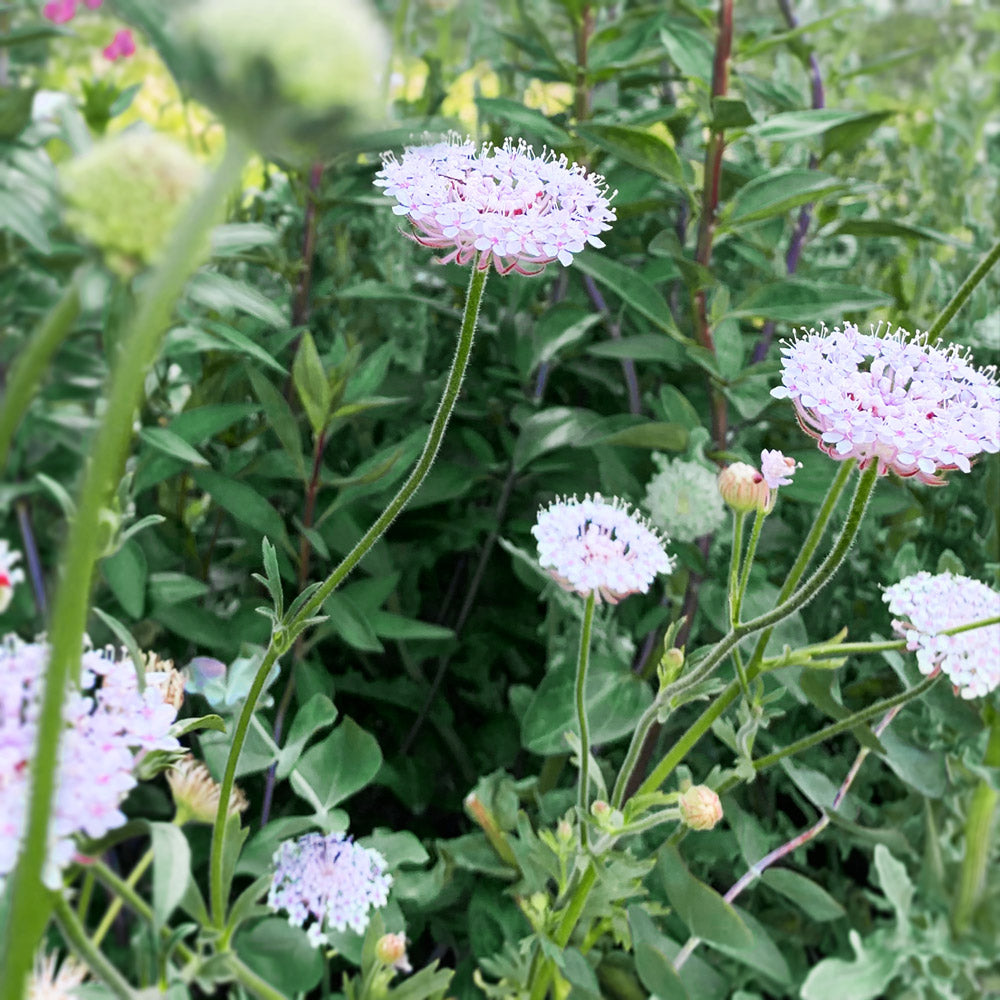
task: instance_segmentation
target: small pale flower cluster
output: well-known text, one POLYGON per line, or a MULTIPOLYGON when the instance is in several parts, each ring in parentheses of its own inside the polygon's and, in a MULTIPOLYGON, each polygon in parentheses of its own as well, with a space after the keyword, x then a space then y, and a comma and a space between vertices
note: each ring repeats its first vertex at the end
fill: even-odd
POLYGON ((631 510, 628 504, 617 498, 606 502, 600 494, 588 495, 581 501, 574 496, 559 500, 539 511, 536 524, 531 530, 538 544, 540 565, 564 588, 584 596, 594 594, 598 602, 603 599, 613 604, 629 594, 646 592, 657 574, 671 572, 673 563, 664 550, 664 541, 644 518, 631 510))
MULTIPOLYGON (((136 49, 132 34, 129 29, 121 29, 114 36, 110 44, 103 49, 103 55, 109 62, 133 55, 136 49)), ((47 19, 56 24, 66 23, 73 19, 77 12, 78 0, 53 0, 43 6, 43 14, 47 19)), ((95 10, 102 5, 103 0, 82 0, 84 6, 91 10, 95 10)))
POLYGON ((408 147, 399 159, 388 153, 374 183, 397 202, 392 212, 407 216, 415 229, 413 238, 423 246, 450 251, 439 262, 466 264, 476 259, 482 271, 493 265, 499 273, 537 274, 555 260, 567 267, 585 246, 604 247, 598 234, 609 229, 616 216, 603 177, 588 173, 585 168, 547 152, 538 157, 527 144, 507 139, 501 148, 452 139, 429 145, 408 147))
POLYGON ((25 580, 23 570, 15 565, 21 560, 21 553, 10 548, 6 540, 0 538, 0 613, 6 611, 12 600, 15 585, 25 580))
MULTIPOLYGON (((77 833, 97 839, 127 821, 119 807, 127 792, 138 783, 133 770, 140 756, 151 750, 177 751, 180 743, 169 733, 176 716, 176 707, 163 700, 169 680, 165 671, 148 673, 146 688, 140 692, 133 662, 106 650, 90 650, 83 653, 80 689, 69 692, 64 705, 65 728, 61 739, 45 878, 47 886, 58 887, 60 871, 73 859, 77 833)), ((43 642, 27 643, 10 634, 0 640, 0 802, 0 882, 12 871, 24 831, 29 793, 29 767, 34 754, 49 647, 43 642)))
POLYGON ((885 589, 883 596, 893 614, 901 616, 892 623, 896 631, 907 639, 907 648, 916 653, 918 666, 922 674, 929 675, 940 669, 949 677, 957 693, 966 699, 983 696, 1000 686, 1000 623, 950 635, 940 634, 945 630, 1000 615, 1000 594, 980 581, 949 573, 937 574, 921 571, 885 589))
POLYGON ((88 974, 87 966, 68 954, 59 964, 57 953, 46 954, 40 951, 35 958, 34 968, 28 984, 27 995, 28 1000, 73 1000, 76 990, 84 981, 88 974))
POLYGON ((350 927, 359 934, 364 932, 370 920, 370 908, 380 908, 386 904, 392 879, 386 872, 386 861, 379 852, 361 847, 343 833, 325 835, 311 833, 297 839, 283 842, 274 855, 275 871, 268 897, 268 905, 274 910, 286 910, 291 926, 305 927, 310 943, 317 947, 327 942, 326 927, 333 927, 340 932, 350 927))
POLYGON ((774 508, 778 487, 790 484, 792 477, 801 465, 777 450, 764 450, 761 454, 761 470, 742 462, 733 463, 722 470, 717 479, 718 491, 725 503, 738 513, 745 514, 754 511, 767 515, 774 508))
POLYGON ((796 463, 794 459, 788 457, 778 450, 765 450, 761 451, 761 472, 766 483, 770 489, 775 490, 781 486, 790 485, 797 469, 802 467, 802 463, 796 463))
POLYGON ((718 490, 716 473, 697 462, 675 459, 671 461, 664 454, 654 453, 652 457, 659 470, 648 483, 644 503, 650 514, 650 520, 672 539, 682 542, 689 542, 714 531, 724 523, 726 515, 725 506, 718 490))
POLYGON ((928 485, 944 485, 939 472, 958 469, 966 473, 979 453, 1000 451, 1000 390, 994 369, 976 369, 956 346, 940 349, 901 329, 881 336, 879 327, 864 335, 853 324, 845 323, 843 328, 811 332, 784 346, 782 385, 772 390, 772 396, 793 400, 802 429, 818 440, 820 449, 837 460, 857 458, 862 469, 877 461, 880 475, 891 470, 904 477, 915 477, 928 485))

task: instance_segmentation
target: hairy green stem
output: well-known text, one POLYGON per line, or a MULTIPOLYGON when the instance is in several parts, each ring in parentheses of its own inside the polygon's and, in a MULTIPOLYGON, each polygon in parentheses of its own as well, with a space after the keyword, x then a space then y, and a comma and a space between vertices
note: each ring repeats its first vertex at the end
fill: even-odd
POLYGON ((954 316, 964 304, 978 284, 983 280, 990 269, 1000 261, 1000 239, 990 248, 973 271, 963 283, 926 333, 927 340, 932 343, 940 338, 943 331, 954 316))
POLYGON ((927 677, 914 687, 898 694, 875 703, 790 744, 782 749, 756 759, 753 763, 755 770, 760 771, 772 766, 782 759, 801 752, 839 734, 850 730, 874 717, 921 696, 935 684, 942 674, 938 673, 927 677))
POLYGON ((57 349, 70 332, 80 310, 79 275, 71 280, 60 298, 36 328, 11 368, 0 404, 0 471, 5 468, 14 433, 21 420, 57 349))
POLYGON ((576 676, 575 695, 580 742, 580 762, 578 792, 578 805, 580 812, 580 845, 585 851, 590 843, 587 826, 589 813, 589 763, 590 751, 589 730, 586 705, 586 680, 589 663, 592 626, 596 599, 593 591, 586 598, 581 634, 576 676))
POLYGON ((743 603, 748 585, 751 567, 754 559, 766 513, 758 509, 753 525, 734 603, 734 619, 732 623, 734 627, 738 625, 743 603))
POLYGON ((0 962, 4 1000, 20 1000, 35 949, 50 914, 51 895, 38 892, 48 846, 48 832, 62 727, 62 705, 68 685, 77 681, 93 573, 100 555, 98 543, 102 510, 120 477, 131 439, 134 415, 141 401, 145 377, 155 357, 176 301, 198 261, 208 233, 245 164, 248 153, 232 140, 221 164, 182 217, 169 240, 161 263, 154 271, 124 335, 108 388, 106 409, 94 440, 77 510, 68 537, 50 623, 51 647, 38 725, 27 822, 20 858, 11 880, 10 905, 0 962))
POLYGON ((62 895, 57 894, 53 903, 53 913, 55 920, 67 943, 79 959, 86 964, 91 973, 104 983, 113 994, 121 1000, 135 1000, 138 995, 113 965, 87 936, 85 931, 76 914, 62 895))
MULTIPOLYGON (((877 463, 873 463, 861 475, 842 530, 833 548, 814 573, 802 586, 770 611, 731 630, 690 674, 664 690, 664 701, 668 703, 670 695, 685 691, 707 677, 733 648, 749 635, 776 624, 807 603, 830 579, 840 566, 856 536, 878 476, 877 463)), ((636 794, 646 794, 656 790, 686 753, 730 702, 726 698, 733 687, 738 694, 738 687, 734 682, 679 740, 638 789, 636 794)), ((752 661, 747 672, 750 681, 760 672, 759 664, 752 661)))
MULTIPOLYGON (((984 891, 994 829, 997 817, 997 808, 1000 803, 1000 792, 993 788, 985 777, 980 777, 972 796, 964 830, 964 849, 957 892, 954 899, 952 915, 952 925, 955 936, 960 937, 968 933, 974 912, 984 891)), ((991 719, 988 740, 983 762, 986 767, 1000 768, 1000 711, 990 708, 991 719)))
POLYGON ((738 616, 736 610, 736 597, 739 587, 740 571, 743 541, 743 527, 746 516, 744 512, 735 512, 733 526, 732 549, 730 562, 728 596, 730 626, 735 627, 738 623, 738 616))
MULTIPOLYGON (((488 272, 474 265, 470 279, 461 329, 455 354, 442 396, 421 455, 406 481, 380 516, 286 627, 293 634, 318 612, 324 602, 378 539, 421 485, 434 462, 459 393, 473 344, 480 303, 488 272)), ((224 836, 230 798, 238 762, 259 697, 271 669, 283 651, 273 636, 242 708, 233 736, 220 788, 219 806, 213 827, 210 861, 210 905, 213 922, 221 931, 226 922, 224 891, 223 862, 224 836)))
POLYGON ((234 953, 230 952, 227 956, 227 963, 237 982, 259 1000, 289 1000, 282 992, 272 986, 242 962, 234 953))

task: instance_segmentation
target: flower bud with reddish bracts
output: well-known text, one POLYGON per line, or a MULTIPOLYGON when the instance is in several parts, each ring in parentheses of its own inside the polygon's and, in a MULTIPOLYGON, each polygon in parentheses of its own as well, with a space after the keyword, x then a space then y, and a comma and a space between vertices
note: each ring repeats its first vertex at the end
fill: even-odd
POLYGON ((728 466, 720 472, 718 479, 719 492, 727 505, 738 514, 757 512, 769 513, 773 506, 774 495, 761 472, 746 463, 739 462, 728 466))

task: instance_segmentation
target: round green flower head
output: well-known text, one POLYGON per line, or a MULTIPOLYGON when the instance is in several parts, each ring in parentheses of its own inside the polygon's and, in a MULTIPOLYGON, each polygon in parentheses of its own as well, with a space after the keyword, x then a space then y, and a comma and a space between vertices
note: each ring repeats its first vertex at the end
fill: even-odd
POLYGON ((204 168, 185 149, 163 135, 153 132, 126 132, 100 142, 86 153, 60 167, 60 179, 66 205, 65 218, 68 225, 86 240, 104 251, 108 265, 124 276, 130 276, 156 259, 180 214, 205 179, 204 168))
POLYGON ((386 116, 387 106, 381 82, 388 63, 389 48, 387 32, 366 0, 204 0, 180 9, 176 26, 190 63, 191 85, 196 95, 262 152, 285 160, 313 159, 337 153, 359 133, 378 125, 386 116))
POLYGON ((653 523, 677 541, 690 542, 717 529, 724 523, 726 515, 724 504, 718 492, 715 473, 699 463, 680 459, 670 460, 662 453, 653 453, 653 460, 658 469, 647 485, 644 503, 653 523))

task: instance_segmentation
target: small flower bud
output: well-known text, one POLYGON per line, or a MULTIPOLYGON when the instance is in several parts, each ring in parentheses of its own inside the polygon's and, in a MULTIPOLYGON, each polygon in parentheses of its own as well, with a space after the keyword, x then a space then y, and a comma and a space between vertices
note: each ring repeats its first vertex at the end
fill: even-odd
POLYGON ((623 825, 624 819, 622 812, 616 809, 612 809, 608 803, 602 800, 595 800, 591 806, 591 812, 600 827, 607 830, 614 830, 618 829, 623 825))
POLYGON ((685 661, 685 655, 684 650, 676 647, 665 649, 657 667, 658 678, 661 689, 673 682, 680 674, 683 669, 685 661))
POLYGON ((739 462, 728 466, 720 472, 718 479, 719 492, 727 505, 737 513, 744 514, 753 511, 769 513, 773 506, 774 497, 761 472, 746 463, 739 462))
POLYGON ((563 819, 558 823, 556 831, 557 838, 563 843, 567 844, 573 840, 573 830, 572 826, 567 820, 563 819))
POLYGON ((127 132, 96 144, 91 150, 60 167, 60 178, 67 206, 66 219, 68 225, 104 252, 109 267, 127 277, 157 258, 169 234, 189 199, 200 186, 204 176, 203 168, 187 151, 165 136, 150 132, 127 132))
POLYGON ((176 30, 191 59, 191 85, 197 96, 264 153, 284 159, 308 161, 338 153, 359 131, 379 125, 387 110, 380 79, 387 69, 389 47, 387 33, 367 0, 283 0, 204 0, 179 12, 176 30))
POLYGON ((412 971, 406 951, 406 936, 402 933, 388 933, 380 937, 375 946, 376 956, 379 961, 385 965, 406 973, 412 971))
MULTIPOLYGON (((211 776, 206 766, 189 754, 181 759, 175 766, 165 773, 182 824, 188 821, 204 823, 214 823, 219 806, 221 789, 211 776)), ((244 811, 249 806, 246 797, 238 787, 233 786, 228 809, 229 815, 235 815, 244 811)))
POLYGON ((687 788, 680 796, 678 800, 682 822, 693 830, 708 830, 713 828, 723 816, 723 812, 721 802, 716 792, 704 785, 698 785, 687 788))

